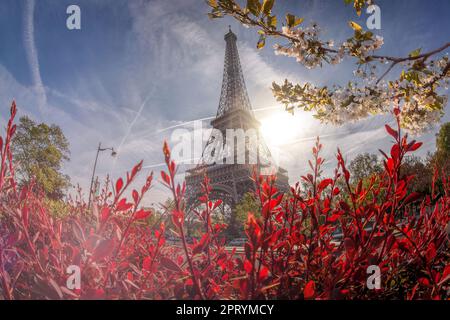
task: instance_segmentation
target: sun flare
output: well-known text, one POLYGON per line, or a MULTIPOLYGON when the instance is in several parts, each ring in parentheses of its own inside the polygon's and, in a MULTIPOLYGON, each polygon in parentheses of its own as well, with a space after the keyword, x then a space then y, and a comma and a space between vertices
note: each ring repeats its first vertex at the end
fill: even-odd
POLYGON ((261 124, 260 130, 265 140, 269 145, 276 146, 281 146, 299 137, 305 133, 313 123, 313 119, 310 114, 303 112, 299 112, 293 115, 285 111, 278 111, 264 117, 260 120, 261 124))

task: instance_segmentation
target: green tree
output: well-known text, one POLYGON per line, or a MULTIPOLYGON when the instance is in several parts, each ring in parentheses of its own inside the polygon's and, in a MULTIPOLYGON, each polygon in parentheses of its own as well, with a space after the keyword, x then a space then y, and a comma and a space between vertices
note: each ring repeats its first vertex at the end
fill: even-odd
POLYGON ((436 152, 431 156, 430 165, 435 166, 444 172, 450 175, 450 121, 442 125, 436 137, 436 152))
POLYGON ((56 200, 63 198, 64 192, 70 185, 69 177, 61 172, 63 162, 70 160, 69 144, 60 127, 56 125, 48 125, 44 123, 36 123, 28 117, 26 116, 20 118, 16 133, 13 139, 12 147, 13 157, 17 167, 16 171, 20 182, 24 184, 34 180, 37 187, 42 189, 48 198, 56 200))
POLYGON ((361 180, 368 178, 374 174, 380 174, 383 170, 383 165, 375 154, 363 153, 357 155, 351 162, 349 168, 351 173, 352 183, 357 183, 361 180))
POLYGON ((436 146, 437 150, 436 151, 439 155, 443 157, 450 158, 450 122, 447 122, 442 125, 437 135, 436 142, 436 146))
POLYGON ((426 164, 421 158, 414 156, 406 156, 403 160, 400 170, 401 178, 409 176, 413 176, 413 179, 409 182, 408 186, 408 190, 412 192, 427 193, 431 193, 431 185, 432 181, 433 173, 432 167, 426 164))
MULTIPOLYGON (((217 18, 231 16, 244 25, 257 28, 259 36, 257 49, 263 48, 268 36, 282 41, 274 46, 277 54, 294 58, 300 64, 309 69, 321 67, 325 64, 335 65, 340 63, 345 59, 353 60, 355 64, 354 73, 346 85, 318 86, 312 83, 304 83, 294 84, 287 80, 283 83, 273 83, 272 89, 277 100, 285 105, 286 110, 293 112, 297 108, 314 112, 314 116, 324 122, 340 125, 350 121, 365 118, 375 114, 382 114, 392 111, 393 106, 401 106, 401 126, 412 132, 422 132, 442 117, 447 101, 447 94, 443 94, 445 85, 450 76, 450 62, 444 51, 450 47, 450 41, 439 47, 426 52, 417 49, 399 56, 376 54, 383 44, 382 37, 352 21, 343 21, 343 25, 348 25, 349 36, 346 40, 335 44, 333 39, 323 39, 318 23, 304 24, 304 19, 288 12, 283 16, 278 15, 279 10, 275 10, 275 0, 206 0, 211 9, 210 18, 217 18), (398 71, 393 80, 387 81, 385 76, 398 71)), ((374 0, 344 0, 348 4, 353 4, 354 9, 359 16, 365 8, 373 4, 374 0)))
MULTIPOLYGON (((403 160, 400 170, 401 178, 404 178, 408 176, 414 176, 408 185, 409 192, 429 193, 431 190, 432 174, 432 166, 428 165, 427 162, 419 157, 413 156, 406 156, 403 160)), ((370 179, 373 175, 378 175, 382 173, 384 169, 381 161, 375 154, 363 153, 356 156, 351 162, 349 168, 351 174, 352 184, 358 184, 360 180, 363 182, 363 186, 367 186, 370 179)))
POLYGON ((261 206, 259 202, 255 197, 253 193, 247 192, 242 198, 235 208, 236 222, 235 230, 240 234, 238 235, 244 235, 244 228, 249 212, 253 213, 258 219, 261 215, 261 206))

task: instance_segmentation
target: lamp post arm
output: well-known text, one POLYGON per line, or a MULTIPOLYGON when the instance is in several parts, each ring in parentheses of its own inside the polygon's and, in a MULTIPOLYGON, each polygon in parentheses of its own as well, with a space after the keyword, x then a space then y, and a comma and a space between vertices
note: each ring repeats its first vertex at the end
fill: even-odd
POLYGON ((94 179, 96 168, 97 163, 100 150, 101 151, 102 151, 101 146, 101 142, 100 142, 98 147, 94 164, 91 180, 89 192, 88 209, 90 208, 92 196, 93 190, 92 191, 94 179))

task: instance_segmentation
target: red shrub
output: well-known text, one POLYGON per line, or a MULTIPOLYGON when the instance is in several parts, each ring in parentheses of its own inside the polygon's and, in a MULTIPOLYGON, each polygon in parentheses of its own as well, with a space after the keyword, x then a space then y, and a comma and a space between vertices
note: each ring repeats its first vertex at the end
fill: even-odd
POLYGON ((32 186, 17 189, 9 143, 16 127, 12 124, 17 109, 13 103, 5 139, 0 139, 0 297, 7 299, 273 299, 441 299, 448 298, 450 275, 448 229, 450 208, 450 181, 442 176, 443 192, 424 196, 406 191, 411 177, 400 178, 400 165, 404 156, 420 147, 420 143, 409 142, 405 134, 386 126, 387 131, 395 140, 389 155, 385 153, 385 171, 365 185, 361 182, 355 187, 350 184, 350 176, 340 150, 337 154, 338 165, 333 178, 321 179, 319 173, 324 160, 319 156, 322 146, 318 140, 313 149, 312 173, 302 177, 307 188, 301 191, 299 182, 284 196, 276 190, 273 177, 255 177, 256 195, 262 205, 261 220, 249 213, 246 228, 247 240, 243 254, 227 251, 220 234, 227 226, 212 223, 211 214, 221 201, 211 201, 209 179, 205 177, 203 184, 202 208, 194 212, 204 228, 201 238, 190 245, 186 240, 184 224, 186 212, 184 205, 185 184, 175 184, 176 164, 172 161, 167 143, 163 149, 168 172, 161 172, 162 181, 171 191, 175 206, 170 216, 181 245, 166 244, 164 223, 151 226, 141 222, 153 213, 141 209, 140 202, 152 185, 153 175, 149 175, 145 184, 140 190, 132 190, 130 201, 124 195, 143 166, 141 161, 124 179, 116 181, 114 190, 105 189, 90 211, 82 201, 71 201, 70 215, 55 219, 32 186), (381 271, 381 290, 370 290, 366 284, 369 265, 377 265, 381 271), (81 269, 81 289, 67 289, 67 268, 73 264, 81 269), (336 240, 335 232, 342 232, 342 241, 336 240))

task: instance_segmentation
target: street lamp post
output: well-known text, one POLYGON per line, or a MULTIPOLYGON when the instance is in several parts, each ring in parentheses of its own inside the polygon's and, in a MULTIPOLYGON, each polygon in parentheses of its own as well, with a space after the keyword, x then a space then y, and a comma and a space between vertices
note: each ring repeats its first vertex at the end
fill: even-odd
POLYGON ((88 209, 90 208, 93 190, 93 185, 96 168, 97 163, 99 154, 102 151, 111 150, 111 156, 113 156, 114 157, 117 153, 114 149, 113 147, 107 148, 102 148, 101 145, 101 141, 98 146, 98 147, 94 164, 91 180, 90 186, 90 190, 88 204, 88 209))

